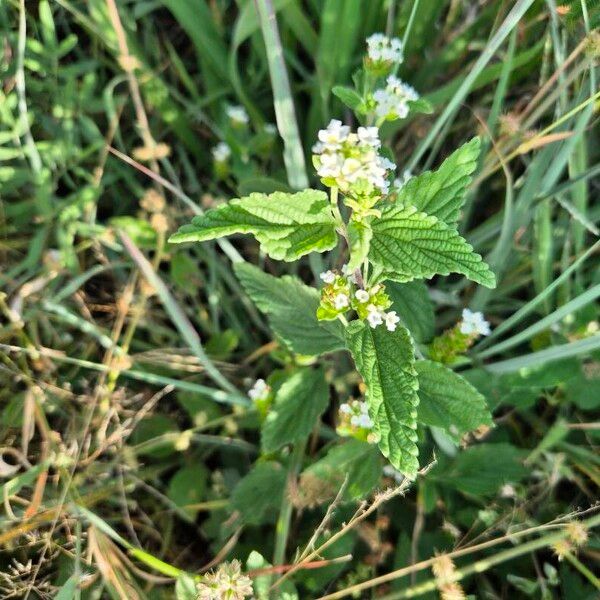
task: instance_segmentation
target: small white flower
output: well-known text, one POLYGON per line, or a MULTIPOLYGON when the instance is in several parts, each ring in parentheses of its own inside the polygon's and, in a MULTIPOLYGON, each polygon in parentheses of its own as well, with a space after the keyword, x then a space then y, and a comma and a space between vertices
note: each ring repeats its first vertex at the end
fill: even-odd
POLYGON ((516 496, 516 492, 514 486, 509 483, 505 483, 507 484, 502 485, 500 491, 500 496, 503 498, 512 498, 516 496))
POLYGON ((342 272, 344 276, 346 276, 348 280, 352 283, 357 284, 356 272, 350 270, 347 264, 344 264, 341 269, 342 272))
POLYGON ((366 290, 360 289, 355 292, 355 296, 357 300, 361 303, 367 303, 370 297, 369 294, 366 290))
POLYGON ((335 153, 322 153, 319 158, 319 164, 317 172, 322 178, 336 178, 340 176, 344 162, 343 156, 335 153))
POLYGON ((368 313, 367 317, 367 321, 368 321, 371 328, 375 328, 379 325, 383 323, 383 313, 376 306, 371 304, 367 308, 368 313))
POLYGON ((381 118, 394 119, 405 119, 409 112, 409 107, 408 102, 417 100, 420 96, 413 87, 403 82, 394 75, 390 75, 387 79, 385 88, 376 90, 373 94, 373 98, 376 104, 375 109, 376 115, 381 118))
POLYGON ((271 390, 270 386, 266 383, 264 379, 257 379, 248 393, 249 398, 254 401, 263 400, 268 396, 271 390))
POLYGON ((265 132, 266 133, 273 136, 278 134, 278 130, 275 124, 271 123, 266 123, 263 128, 265 132))
POLYGON ((397 324, 400 320, 395 311, 391 311, 385 314, 384 319, 387 330, 391 332, 395 331, 397 324))
POLYGON ((245 109, 241 106, 235 106, 231 105, 226 108, 226 113, 229 118, 236 124, 245 125, 249 123, 249 117, 245 109))
POLYGON ((352 414, 352 408, 348 403, 344 403, 340 405, 339 410, 341 413, 346 414, 352 414))
POLYGON ((211 152, 213 157, 216 162, 223 163, 227 161, 231 155, 231 149, 229 145, 225 142, 221 141, 216 146, 212 148, 211 152))
POLYGON ((343 293, 338 293, 335 297, 333 301, 334 307, 338 310, 340 310, 349 306, 349 299, 347 295, 343 293))
POLYGON ((373 427, 374 424, 372 420, 369 416, 370 415, 362 413, 358 418, 358 426, 359 426, 365 429, 369 429, 373 427))
POLYGON ((474 312, 465 307, 462 313, 462 320, 460 324, 460 332, 466 335, 472 335, 474 334, 484 336, 490 335, 491 331, 489 322, 485 319, 483 313, 479 312, 474 312))
POLYGON ((377 149, 382 145, 379 138, 379 131, 377 127, 358 127, 357 131, 357 135, 360 142, 367 145, 377 149))
POLYGON ((342 125, 341 121, 334 119, 332 119, 326 129, 323 129, 318 132, 318 140, 323 143, 326 149, 332 151, 337 150, 347 138, 350 132, 350 127, 342 125))
POLYGON ((368 56, 371 61, 378 62, 382 61, 400 63, 403 59, 402 41, 398 38, 389 38, 381 33, 375 33, 366 39, 368 56))
POLYGON ((328 284, 332 284, 335 280, 336 276, 334 272, 330 270, 329 270, 320 274, 319 276, 321 280, 328 284))

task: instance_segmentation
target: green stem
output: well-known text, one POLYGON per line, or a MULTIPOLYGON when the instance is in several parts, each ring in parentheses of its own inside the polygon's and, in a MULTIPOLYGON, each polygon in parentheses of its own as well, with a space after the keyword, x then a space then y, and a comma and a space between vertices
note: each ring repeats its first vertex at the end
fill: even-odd
POLYGON ((295 445, 292 453, 288 470, 287 482, 282 499, 279 516, 276 527, 276 534, 274 555, 273 562, 274 566, 283 565, 285 558, 285 554, 289 532, 293 508, 288 492, 290 485, 297 477, 301 467, 306 445, 306 441, 301 441, 295 445))
POLYGON ((598 589, 600 590, 600 579, 593 574, 589 569, 576 558, 576 556, 568 552, 563 555, 572 565, 598 589))
MULTIPOLYGON (((544 548, 549 547, 568 536, 568 531, 564 528, 562 531, 544 536, 538 539, 520 545, 475 562, 462 569, 457 569, 453 576, 448 582, 453 581, 459 581, 470 575, 484 572, 496 565, 544 548)), ((382 596, 380 600, 395 600, 403 598, 411 598, 419 596, 437 589, 441 582, 433 579, 417 585, 389 595, 382 596)), ((590 529, 600 524, 600 515, 597 515, 583 522, 585 526, 590 529)), ((584 566, 579 563, 583 568, 587 570, 584 566)))

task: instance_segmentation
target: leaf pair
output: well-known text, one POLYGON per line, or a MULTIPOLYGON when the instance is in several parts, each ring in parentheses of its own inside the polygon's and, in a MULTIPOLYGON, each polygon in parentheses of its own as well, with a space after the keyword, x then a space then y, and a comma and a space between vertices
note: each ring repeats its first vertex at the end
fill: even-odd
POLYGON ((293 261, 313 251, 320 252, 332 249, 337 243, 336 224, 331 212, 327 195, 321 191, 308 189, 294 194, 275 192, 269 195, 253 193, 246 197, 232 200, 227 203, 200 216, 195 217, 190 224, 183 226, 168 240, 172 243, 210 240, 237 233, 252 233, 266 254, 277 260, 293 261))

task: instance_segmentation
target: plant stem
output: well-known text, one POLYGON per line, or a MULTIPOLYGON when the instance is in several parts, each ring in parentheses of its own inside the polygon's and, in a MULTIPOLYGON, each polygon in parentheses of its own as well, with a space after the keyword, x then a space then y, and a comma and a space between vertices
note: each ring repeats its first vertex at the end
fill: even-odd
POLYGON ((283 494, 279 517, 276 526, 276 536, 273 563, 274 567, 283 564, 285 559, 285 553, 293 509, 293 506, 290 500, 289 493, 290 484, 294 482, 299 472, 301 467, 306 445, 306 440, 297 443, 294 447, 289 464, 286 486, 283 494))
POLYGON ((569 552, 568 552, 563 555, 572 565, 598 589, 600 590, 600 579, 593 574, 586 566, 579 561, 576 556, 569 552))

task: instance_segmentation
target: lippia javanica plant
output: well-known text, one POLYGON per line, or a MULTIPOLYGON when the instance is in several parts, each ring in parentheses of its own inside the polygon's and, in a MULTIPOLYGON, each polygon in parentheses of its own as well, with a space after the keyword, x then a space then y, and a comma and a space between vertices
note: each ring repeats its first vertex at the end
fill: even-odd
MULTIPOLYGON (((319 290, 308 286, 295 276, 276 278, 246 263, 235 264, 235 272, 247 292, 260 310, 267 314, 276 337, 294 354, 314 356, 349 350, 366 389, 365 401, 349 398, 340 407, 337 431, 377 445, 393 467, 409 478, 415 477, 418 469, 418 423, 442 429, 453 439, 492 421, 483 398, 469 383, 442 363, 450 363, 480 335, 488 333, 481 315, 466 310, 461 322, 428 345, 414 328, 407 328, 423 299, 423 279, 456 273, 487 287, 495 287, 495 278, 489 267, 456 230, 461 208, 479 155, 480 143, 476 137, 449 156, 438 169, 412 177, 407 173, 397 178, 392 153, 381 145, 380 128, 385 122, 406 118, 411 112, 430 112, 431 106, 394 74, 402 57, 401 41, 376 34, 367 40, 368 52, 362 69, 354 76, 355 88, 334 88, 334 93, 353 111, 361 124, 355 130, 336 119, 320 132, 313 148, 313 164, 326 191, 311 188, 295 193, 254 193, 228 202, 197 217, 171 237, 171 242, 205 241, 233 234, 252 234, 263 252, 273 260, 294 262, 311 253, 332 252, 338 265, 320 274, 319 290)), ((268 383, 259 379, 250 394, 263 417, 262 448, 267 453, 306 438, 328 405, 328 388, 322 367, 303 366, 282 382, 280 377, 268 383)))

